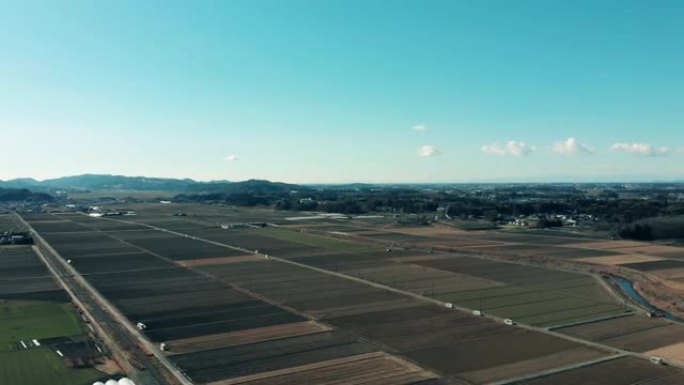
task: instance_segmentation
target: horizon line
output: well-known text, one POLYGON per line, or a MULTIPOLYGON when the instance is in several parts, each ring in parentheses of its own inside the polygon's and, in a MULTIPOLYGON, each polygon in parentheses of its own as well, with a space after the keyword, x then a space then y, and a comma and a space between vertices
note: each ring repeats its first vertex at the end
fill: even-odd
POLYGON ((680 179, 657 179, 649 180, 644 178, 626 179, 600 179, 564 177, 558 177, 558 179, 545 178, 541 177, 538 179, 521 177, 520 179, 496 180, 450 181, 387 181, 383 182, 375 181, 365 181, 309 182, 290 182, 260 178, 253 178, 236 181, 225 179, 212 179, 208 180, 196 179, 188 177, 163 177, 139 175, 84 173, 56 177, 39 179, 31 177, 22 177, 7 179, 0 179, 0 183, 5 183, 24 180, 31 180, 41 183, 52 180, 75 177, 90 176, 138 178, 161 179, 180 181, 191 181, 195 183, 237 183, 249 181, 264 181, 272 183, 282 183, 306 186, 319 186, 323 185, 338 186, 358 184, 377 185, 451 185, 486 184, 669 184, 684 184, 684 178, 680 179))

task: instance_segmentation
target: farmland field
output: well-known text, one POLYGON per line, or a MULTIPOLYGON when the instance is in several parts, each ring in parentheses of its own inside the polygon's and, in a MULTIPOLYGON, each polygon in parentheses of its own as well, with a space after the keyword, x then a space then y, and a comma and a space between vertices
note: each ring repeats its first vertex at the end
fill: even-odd
POLYGON ((635 316, 630 316, 558 329, 560 332, 623 349, 638 352, 644 352, 678 343, 684 342, 684 329, 679 325, 664 320, 635 316))
POLYGON ((55 351, 49 341, 62 341, 61 347, 73 340, 82 340, 85 329, 72 304, 68 302, 68 298, 30 247, 0 247, 0 384, 29 385, 57 384, 62 385, 88 385, 97 380, 103 378, 103 373, 91 368, 76 369, 68 367, 55 351), (32 340, 40 340, 41 346, 36 345, 32 340))
POLYGON ((561 373, 521 383, 527 385, 573 385, 577 384, 590 385, 601 385, 605 384, 618 385, 631 385, 635 384, 652 385, 661 385, 678 384, 684 381, 684 374, 676 369, 651 364, 644 360, 639 360, 632 358, 622 358, 595 365, 561 373))
MULTIPOLYGON (((397 254, 386 253, 375 248, 354 250, 345 245, 341 251, 333 252, 331 244, 318 243, 319 237, 289 230, 275 229, 250 229, 246 230, 216 230, 209 232, 202 230, 192 230, 192 235, 259 251, 293 260, 308 265, 331 270, 413 292, 473 309, 482 309, 492 314, 509 318, 515 318, 520 322, 543 326, 552 326, 587 319, 604 317, 625 312, 625 308, 612 297, 590 276, 541 268, 480 259, 473 257, 446 255, 442 258, 430 256, 421 259, 412 254, 412 260, 404 260, 397 254), (303 242, 316 249, 292 247, 291 242, 303 242), (507 287, 500 296, 494 295, 492 289, 503 286, 507 287), (286 241, 291 243, 280 243, 276 240, 286 241)), ((397 239, 408 235, 397 233, 397 239)), ((579 250, 579 256, 588 254, 579 250)), ((343 244, 351 243, 331 240, 343 244)))
POLYGON ((625 312, 623 306, 616 302, 594 278, 589 276, 515 264, 465 257, 446 258, 412 262, 419 265, 463 274, 499 283, 501 285, 438 294, 433 297, 445 301, 449 301, 464 307, 480 310, 503 317, 516 319, 521 322, 536 325, 549 326, 625 312))
POLYGON ((19 227, 13 215, 0 215, 0 232, 9 231, 18 231, 19 227))
POLYGON ((503 378, 520 370, 535 370, 601 356, 603 352, 591 349, 586 349, 572 343, 541 335, 520 333, 504 325, 431 306, 426 306, 416 302, 404 302, 399 296, 386 294, 376 297, 373 290, 364 289, 357 284, 331 277, 319 279, 317 274, 303 269, 268 263, 244 263, 235 265, 202 267, 209 273, 232 280, 255 291, 271 297, 314 316, 318 316, 331 325, 383 344, 421 364, 475 383, 480 383, 503 378), (481 349, 482 354, 474 357, 491 356, 497 354, 501 346, 494 341, 501 341, 506 347, 519 344, 518 340, 533 343, 528 355, 516 354, 500 357, 498 361, 476 359, 471 363, 463 362, 462 367, 455 366, 454 362, 440 364, 439 357, 466 357, 455 350, 449 353, 443 349, 481 349), (543 339, 536 343, 534 337, 543 339), (349 296, 350 302, 344 301, 349 296))
MULTIPOLYGON (((642 351, 665 347, 666 335, 679 336, 680 326, 654 328, 652 332, 632 336, 627 332, 604 336, 581 329, 594 324, 587 321, 626 315, 616 320, 643 318, 633 316, 593 276, 453 252, 433 252, 430 245, 458 249, 557 256, 565 259, 613 256, 620 252, 573 246, 597 242, 593 238, 557 235, 485 232, 444 229, 431 233, 431 228, 384 229, 385 221, 363 223, 359 218, 344 224, 326 219, 314 224, 289 221, 284 213, 186 204, 162 205, 145 204, 120 207, 138 212, 136 217, 93 218, 78 214, 27 217, 46 240, 132 323, 145 323, 144 335, 156 343, 166 342, 168 357, 194 381, 202 384, 245 383, 272 385, 303 383, 326 383, 344 378, 350 383, 417 384, 484 384, 612 356, 611 346, 642 351), (504 324, 500 319, 481 317, 440 306, 428 300, 438 300, 540 328, 524 329, 504 324), (422 248, 408 249, 356 241, 365 237, 397 244, 417 242, 422 248), (544 332, 543 328, 556 326, 564 334, 601 343, 598 347, 544 332), (152 229, 145 224, 177 231, 182 235, 152 229), (278 223, 285 227, 262 227, 260 223, 278 223), (235 228, 219 228, 223 223, 236 224, 235 228)), ((641 379, 640 374, 626 370, 625 378, 641 379)), ((680 372, 673 370, 664 374, 678 376, 680 372)), ((624 360, 616 359, 595 367, 624 360)))
POLYGON ((684 268, 684 261, 674 260, 658 260, 654 261, 650 261, 631 263, 625 264, 624 267, 626 267, 638 270, 645 271, 662 270, 680 268, 678 269, 684 268))
POLYGON ((356 341, 352 338, 335 332, 326 332, 255 343, 234 347, 230 347, 183 355, 177 355, 172 357, 175 363, 184 368, 192 378, 201 382, 211 382, 222 378, 239 377, 254 374, 260 372, 266 372, 354 355, 372 352, 378 350, 370 345, 356 341))
POLYGON ((375 246, 369 246, 357 243, 344 241, 297 232, 287 230, 271 229, 264 231, 250 231, 251 233, 261 235, 267 237, 310 246, 314 246, 349 252, 358 252, 378 250, 382 248, 375 246))

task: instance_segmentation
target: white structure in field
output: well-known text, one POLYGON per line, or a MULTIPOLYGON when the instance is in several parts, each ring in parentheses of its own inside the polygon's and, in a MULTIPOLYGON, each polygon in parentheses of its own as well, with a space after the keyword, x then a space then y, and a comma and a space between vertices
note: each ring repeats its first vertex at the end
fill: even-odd
POLYGON ((136 385, 133 381, 126 377, 124 377, 118 380, 118 381, 113 379, 109 379, 106 383, 98 382, 93 383, 93 385, 136 385))

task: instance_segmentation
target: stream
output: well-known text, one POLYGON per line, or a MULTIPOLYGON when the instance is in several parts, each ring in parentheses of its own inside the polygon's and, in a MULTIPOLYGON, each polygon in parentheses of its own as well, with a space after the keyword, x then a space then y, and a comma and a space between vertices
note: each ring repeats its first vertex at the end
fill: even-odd
POLYGON ((650 310, 656 313, 662 314, 664 318, 674 321, 680 322, 684 322, 684 320, 677 317, 670 313, 658 308, 650 303, 642 296, 638 292, 634 287, 632 282, 625 278, 618 276, 611 275, 610 278, 619 285, 622 292, 641 305, 650 310))

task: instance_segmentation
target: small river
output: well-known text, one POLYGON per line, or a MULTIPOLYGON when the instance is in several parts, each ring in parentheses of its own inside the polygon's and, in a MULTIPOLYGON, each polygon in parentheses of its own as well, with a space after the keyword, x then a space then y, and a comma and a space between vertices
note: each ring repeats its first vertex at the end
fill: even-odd
POLYGON ((646 308, 651 310, 657 313, 663 314, 664 318, 675 321, 680 322, 684 322, 683 320, 675 316, 670 313, 660 309, 656 307, 650 303, 643 297, 642 297, 634 287, 632 282, 625 278, 619 276, 615 276, 611 275, 611 279, 615 281, 620 287, 622 291, 626 294, 632 299, 646 308))

